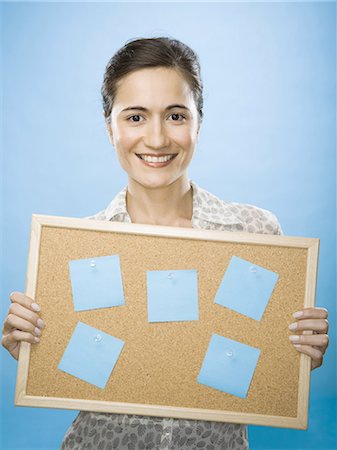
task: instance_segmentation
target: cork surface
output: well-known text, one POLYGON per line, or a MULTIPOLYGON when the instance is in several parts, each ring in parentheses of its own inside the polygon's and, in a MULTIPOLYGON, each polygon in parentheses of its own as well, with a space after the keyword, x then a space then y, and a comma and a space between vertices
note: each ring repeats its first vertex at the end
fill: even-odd
POLYGON ((117 232, 99 231, 43 226, 38 265, 38 280, 35 299, 42 309, 41 316, 46 324, 40 344, 31 347, 26 395, 93 400, 242 412, 291 417, 297 417, 299 366, 300 357, 289 342, 288 324, 293 321, 291 314, 304 306, 307 258, 307 249, 256 244, 242 244, 238 243, 128 234, 117 232), (211 336, 213 332, 261 349, 261 353, 246 400, 197 383, 196 382, 211 336), (101 389, 56 369, 79 320, 125 341, 125 345, 105 388, 101 389), (260 322, 213 303, 214 298, 232 254, 247 259, 279 274, 279 279, 260 322), (146 270, 198 269, 199 321, 162 323, 148 323, 147 315, 146 270), (68 266, 68 260, 104 256, 119 253, 124 287, 125 305, 116 307, 77 312, 73 308, 71 284, 68 266))

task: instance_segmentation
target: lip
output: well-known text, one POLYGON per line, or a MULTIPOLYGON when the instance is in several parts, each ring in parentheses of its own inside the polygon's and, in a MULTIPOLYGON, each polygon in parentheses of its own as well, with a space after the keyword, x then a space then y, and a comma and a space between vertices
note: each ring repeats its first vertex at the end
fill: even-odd
POLYGON ((150 153, 140 153, 138 154, 136 153, 137 156, 152 156, 157 157, 166 156, 177 155, 177 153, 152 153, 154 154, 150 153))
POLYGON ((135 154, 138 158, 145 166, 155 168, 160 168, 168 166, 175 158, 177 155, 177 153, 158 153, 154 154, 148 153, 143 153, 139 154, 135 154), (143 156, 156 156, 154 157, 167 156, 173 155, 175 156, 171 159, 165 162, 148 162, 144 160, 140 157, 140 155, 143 156))

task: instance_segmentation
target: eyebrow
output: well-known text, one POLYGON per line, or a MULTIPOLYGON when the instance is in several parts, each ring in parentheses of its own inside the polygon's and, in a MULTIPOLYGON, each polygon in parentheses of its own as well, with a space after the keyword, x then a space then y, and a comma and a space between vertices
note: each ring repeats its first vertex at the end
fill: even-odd
MULTIPOLYGON (((176 108, 184 109, 189 111, 189 108, 182 104, 174 104, 167 106, 165 109, 165 111, 176 108)), ((147 108, 140 106, 131 106, 122 110, 121 112, 132 110, 138 110, 147 112, 148 110, 147 108)))

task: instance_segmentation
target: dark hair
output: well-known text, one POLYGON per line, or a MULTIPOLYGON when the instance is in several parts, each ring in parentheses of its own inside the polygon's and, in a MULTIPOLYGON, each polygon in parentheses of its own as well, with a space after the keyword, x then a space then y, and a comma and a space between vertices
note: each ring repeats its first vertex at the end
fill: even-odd
POLYGON ((117 83, 121 78, 130 73, 140 69, 154 67, 166 67, 175 69, 180 71, 187 81, 192 91, 200 118, 202 121, 203 114, 202 110, 203 106, 203 86, 200 74, 200 65, 198 56, 191 48, 178 40, 167 37, 159 37, 155 38, 144 38, 127 41, 125 45, 116 52, 109 61, 106 67, 101 92, 103 100, 103 106, 105 119, 109 121, 113 104, 117 90, 117 83))

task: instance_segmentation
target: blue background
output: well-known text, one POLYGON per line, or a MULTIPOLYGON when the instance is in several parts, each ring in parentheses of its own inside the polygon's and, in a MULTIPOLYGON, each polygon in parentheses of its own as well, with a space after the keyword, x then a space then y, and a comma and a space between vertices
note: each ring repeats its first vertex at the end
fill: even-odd
MULTIPOLYGON (((126 183, 126 176, 120 168, 106 135, 99 92, 105 65, 114 52, 130 38, 169 35, 189 44, 200 56, 205 92, 205 117, 196 155, 191 166, 190 175, 199 185, 226 200, 251 203, 272 210, 279 219, 285 234, 321 238, 321 243, 316 305, 329 307, 331 343, 323 367, 312 372, 309 430, 303 431, 249 426, 251 449, 333 449, 336 445, 335 273, 335 218, 336 196, 335 176, 336 52, 336 3, 16 3, 1 3, 2 27, 2 61, 3 141, 1 158, 2 182, 2 257, 1 322, 6 315, 11 290, 24 290, 31 213, 83 217, 102 209, 126 183)), ((1 449, 57 449, 76 412, 13 407, 16 370, 16 362, 1 348, 1 449)))

